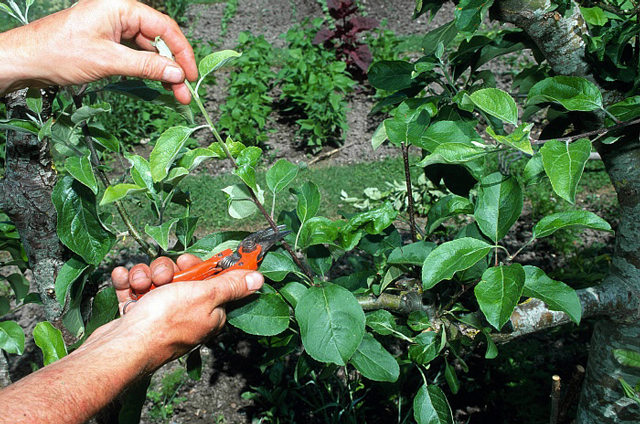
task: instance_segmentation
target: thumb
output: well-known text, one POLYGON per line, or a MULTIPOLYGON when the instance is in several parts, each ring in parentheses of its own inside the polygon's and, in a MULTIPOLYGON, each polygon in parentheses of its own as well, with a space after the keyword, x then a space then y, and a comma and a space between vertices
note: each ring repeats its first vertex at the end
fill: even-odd
POLYGON ((122 45, 116 46, 121 50, 117 61, 112 61, 112 74, 148 79, 174 84, 178 84, 185 81, 185 74, 183 70, 175 61, 164 57, 154 52, 142 51, 137 51, 122 45))
POLYGON ((221 305, 231 301, 237 300, 247 296, 253 293, 261 288, 264 282, 264 276, 258 272, 254 271, 236 270, 224 274, 211 280, 212 297, 217 305, 221 305))

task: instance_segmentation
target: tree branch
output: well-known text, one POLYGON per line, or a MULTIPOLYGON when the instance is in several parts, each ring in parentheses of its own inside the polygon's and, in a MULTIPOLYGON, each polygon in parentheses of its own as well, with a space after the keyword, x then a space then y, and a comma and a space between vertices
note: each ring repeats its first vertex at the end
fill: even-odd
MULTIPOLYGON (((64 332, 61 320, 62 308, 56 299, 54 287, 56 276, 68 257, 68 252, 57 237, 57 223, 56 212, 50 196, 57 181, 57 176, 52 166, 52 161, 47 140, 38 140, 37 136, 31 134, 8 131, 6 149, 5 177, 2 182, 3 192, 3 209, 16 228, 29 260, 29 265, 33 272, 35 282, 42 299, 46 318, 64 332)), ((7 112, 8 118, 28 119, 25 97, 26 89, 6 95, 7 112)), ((43 89, 43 116, 49 116, 51 112, 51 102, 55 95, 55 91, 43 89)))

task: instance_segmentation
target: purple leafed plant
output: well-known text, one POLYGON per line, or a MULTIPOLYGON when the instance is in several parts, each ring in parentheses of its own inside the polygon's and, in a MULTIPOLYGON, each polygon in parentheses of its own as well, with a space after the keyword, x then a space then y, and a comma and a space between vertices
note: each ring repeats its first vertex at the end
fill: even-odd
POLYGON ((328 48, 334 48, 339 59, 346 62, 351 72, 354 76, 364 77, 365 76, 372 61, 372 55, 368 45, 359 41, 359 34, 364 31, 370 30, 378 27, 379 23, 376 19, 372 18, 352 15, 357 14, 357 6, 353 0, 327 0, 327 4, 330 16, 336 20, 335 29, 323 28, 314 36, 313 44, 323 44, 328 48))

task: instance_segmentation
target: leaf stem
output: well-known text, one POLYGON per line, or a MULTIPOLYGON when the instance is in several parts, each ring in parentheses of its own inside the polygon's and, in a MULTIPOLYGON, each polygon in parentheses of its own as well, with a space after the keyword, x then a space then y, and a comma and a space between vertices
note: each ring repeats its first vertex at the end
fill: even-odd
MULTIPOLYGON (((85 142, 90 152, 90 161, 98 176, 105 188, 109 187, 111 184, 106 174, 100 168, 101 163, 94 146, 93 139, 90 133, 90 130, 86 121, 82 121, 81 127, 85 142)), ((117 200, 115 203, 116 208, 130 234, 142 248, 148 256, 153 257, 157 256, 157 253, 140 235, 133 224, 128 214, 121 201, 117 200)), ((80 94, 76 95, 72 92, 72 97, 76 108, 82 107, 82 90, 80 94)))
MULTIPOLYGON (((234 158, 218 132, 203 104, 198 93, 194 90, 189 81, 185 80, 185 84, 191 93, 192 97, 205 119, 210 130, 232 164, 235 169, 239 168, 234 158)), ((253 202, 258 208, 269 224, 277 232, 277 225, 258 198, 256 194, 252 188, 245 184, 246 187, 251 196, 253 202)), ((313 283, 313 275, 309 269, 305 267, 290 246, 283 240, 282 245, 290 255, 292 259, 309 280, 313 283)))

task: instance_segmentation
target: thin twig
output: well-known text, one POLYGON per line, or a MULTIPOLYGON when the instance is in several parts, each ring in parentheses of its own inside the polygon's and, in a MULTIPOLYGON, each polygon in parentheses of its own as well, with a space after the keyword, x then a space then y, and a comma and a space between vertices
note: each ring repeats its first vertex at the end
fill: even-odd
POLYGON ((319 155, 315 158, 308 162, 308 166, 314 164, 331 156, 336 154, 344 149, 353 145, 353 143, 349 143, 342 146, 338 148, 336 148, 328 152, 323 153, 319 155))
MULTIPOLYGON (((106 174, 100 168, 100 163, 87 122, 83 121, 81 124, 81 129, 86 143, 90 152, 90 160, 93 167, 105 188, 109 187, 111 184, 106 174)), ((115 203, 116 208, 129 232, 132 237, 150 257, 155 257, 158 253, 139 235, 121 201, 117 200, 115 203)), ((78 95, 71 92, 75 106, 79 109, 82 105, 82 98, 86 87, 83 87, 78 95)))
POLYGON ((414 201, 412 191, 412 185, 409 162, 408 150, 408 146, 405 142, 401 142, 401 147, 403 158, 404 167, 405 175, 405 180, 407 189, 408 205, 408 210, 410 226, 411 238, 413 242, 417 242, 417 235, 415 219, 414 212, 414 201))
POLYGON ((561 378, 557 375, 553 375, 552 378, 551 401, 551 407, 550 424, 558 424, 560 399, 561 393, 561 378))
POLYGON ((576 366, 566 386, 565 392, 562 399, 558 416, 558 423, 561 424, 565 422, 573 404, 580 392, 585 375, 585 368, 581 365, 576 365, 576 366))
POLYGON ((558 138, 539 140, 531 139, 531 143, 535 145, 545 144, 546 142, 554 140, 559 141, 563 141, 569 143, 576 141, 580 139, 587 138, 594 136, 600 136, 619 129, 638 124, 640 123, 640 118, 632 120, 623 122, 610 127, 592 131, 576 135, 558 138))
MULTIPOLYGON (((187 80, 184 81, 198 107, 205 119, 212 134, 225 153, 227 158, 236 170, 238 167, 237 162, 222 139, 222 138, 216 129, 201 100, 198 94, 187 80)), ((245 185, 248 190, 252 200, 266 219, 273 230, 277 232, 277 225, 260 201, 252 188, 245 184, 245 185)), ((313 275, 309 269, 305 267, 290 246, 283 240, 281 243, 290 255, 292 259, 300 269, 309 279, 313 285, 313 275)))

